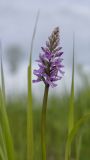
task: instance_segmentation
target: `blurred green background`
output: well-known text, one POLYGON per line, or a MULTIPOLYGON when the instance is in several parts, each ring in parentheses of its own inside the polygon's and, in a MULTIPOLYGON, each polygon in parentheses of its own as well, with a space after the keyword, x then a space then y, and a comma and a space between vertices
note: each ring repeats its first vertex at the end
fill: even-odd
MULTIPOLYGON (((61 95, 58 95, 58 98, 54 96, 50 97, 48 102, 47 119, 47 131, 46 135, 47 143, 47 160, 64 160, 65 149, 65 145, 67 136, 68 114, 69 100, 69 93, 61 95)), ((13 99, 8 101, 7 106, 7 110, 10 123, 10 125, 14 141, 16 156, 16 160, 25 160, 26 158, 26 114, 27 100, 27 96, 24 96, 24 95, 17 98, 13 98, 13 99)), ((88 78, 84 75, 82 77, 83 83, 83 87, 75 95, 75 121, 77 121, 81 117, 90 111, 90 88, 89 83, 85 83, 88 82, 88 78)), ((40 132, 40 128, 41 108, 41 104, 35 100, 33 96, 33 106, 34 126, 34 139, 35 145, 34 143, 35 156, 35 160, 41 160, 41 149, 40 132)), ((88 160, 90 156, 90 124, 89 126, 90 121, 86 121, 88 122, 79 130, 78 135, 79 136, 81 136, 81 141, 80 160, 88 160)), ((72 158, 75 158, 75 147, 73 147, 72 150, 72 158)), ((79 143, 78 140, 77 138, 77 143, 79 143)))

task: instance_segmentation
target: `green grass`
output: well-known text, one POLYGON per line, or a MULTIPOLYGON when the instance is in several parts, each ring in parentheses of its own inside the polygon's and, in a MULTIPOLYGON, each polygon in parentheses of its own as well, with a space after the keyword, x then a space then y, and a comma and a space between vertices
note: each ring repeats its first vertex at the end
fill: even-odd
POLYGON ((74 67, 75 69, 74 62, 74 55, 75 57, 74 48, 75 50, 74 43, 74 36, 73 38, 73 51, 72 66, 72 74, 71 89, 70 97, 69 100, 70 98, 69 102, 69 106, 67 107, 69 107, 68 116, 68 133, 66 143, 65 156, 65 160, 70 160, 71 154, 72 149, 69 136, 71 133, 74 127, 75 116, 74 115, 74 98, 75 100, 74 93, 74 75, 75 77, 74 72, 74 67))
POLYGON ((4 75, 3 69, 2 56, 1 57, 1 61, 0 65, 1 69, 0 71, 1 75, 0 73, 1 79, 0 94, 0 121, 1 133, 2 133, 0 137, 2 140, 3 144, 2 146, 0 142, 0 155, 2 160, 3 158, 6 160, 14 160, 15 156, 14 153, 14 149, 11 133, 9 123, 7 114, 6 109, 6 101, 5 90, 4 75))
MULTIPOLYGON (((64 95, 63 97, 59 99, 55 97, 53 97, 49 100, 47 116, 47 135, 46 133, 47 139, 47 154, 48 160, 52 159, 56 160, 60 160, 60 159, 64 160, 65 151, 65 147, 67 135, 67 126, 68 112, 68 108, 67 106, 69 103, 68 95, 64 95)), ((8 106, 7 109, 9 117, 10 124, 14 141, 16 154, 16 160, 26 160, 26 99, 27 98, 23 97, 15 101, 13 99, 13 102, 8 102, 8 106)), ((41 109, 40 104, 36 103, 33 103, 34 126, 34 137, 35 145, 34 143, 35 156, 35 160, 39 159, 40 160, 41 160, 41 151, 40 132, 40 121, 41 109)), ((87 91, 84 87, 77 95, 75 99, 75 113, 77 120, 81 118, 84 113, 88 113, 90 110, 90 99, 89 97, 90 89, 89 87, 87 91)), ((89 125, 90 121, 86 121, 88 122, 80 129, 78 133, 81 134, 83 133, 81 150, 80 155, 80 160, 87 160, 90 156, 89 147, 90 149, 90 129, 89 125)), ((74 156, 75 152, 73 148, 72 149, 72 156, 74 156)), ((34 99, 33 102, 35 101, 34 99)))
POLYGON ((34 42, 36 32, 37 26, 39 15, 39 10, 37 14, 37 15, 34 29, 32 37, 31 45, 30 50, 30 59, 27 71, 27 75, 28 75, 27 77, 28 85, 27 89, 28 87, 28 96, 27 103, 28 101, 27 112, 27 160, 33 160, 34 158, 34 146, 33 131, 33 116, 32 107, 33 109, 32 100, 32 54, 34 42))

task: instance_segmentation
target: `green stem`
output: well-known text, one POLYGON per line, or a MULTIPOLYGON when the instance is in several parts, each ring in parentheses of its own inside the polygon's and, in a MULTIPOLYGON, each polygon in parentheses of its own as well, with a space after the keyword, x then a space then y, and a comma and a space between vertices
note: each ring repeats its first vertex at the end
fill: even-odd
POLYGON ((48 96, 49 86, 47 85, 46 84, 45 88, 43 102, 42 110, 41 119, 41 140, 42 154, 42 160, 46 160, 46 117, 47 103, 48 96))
POLYGON ((32 149, 34 149, 33 144, 34 146, 33 137, 33 118, 32 103, 32 91, 31 76, 31 63, 28 67, 28 101, 27 116, 27 160, 33 160, 34 158, 34 152, 33 154, 34 150, 32 149))
POLYGON ((2 149, 0 145, 0 160, 5 160, 6 158, 5 157, 2 149))

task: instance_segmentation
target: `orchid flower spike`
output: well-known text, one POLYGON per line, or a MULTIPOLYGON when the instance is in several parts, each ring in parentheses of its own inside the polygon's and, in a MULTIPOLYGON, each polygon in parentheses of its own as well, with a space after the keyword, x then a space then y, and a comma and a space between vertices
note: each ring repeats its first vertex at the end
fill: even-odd
POLYGON ((56 27, 53 31, 49 38, 48 37, 48 41, 46 41, 46 45, 45 47, 41 47, 42 51, 42 54, 39 55, 39 60, 36 60, 36 62, 38 62, 39 69, 36 70, 36 68, 33 72, 33 74, 37 76, 37 79, 32 81, 34 82, 32 83, 43 81, 45 84, 46 85, 53 87, 55 87, 58 85, 55 82, 59 80, 61 80, 62 77, 64 73, 65 72, 61 69, 65 66, 62 65, 62 61, 63 59, 61 57, 63 53, 62 50, 61 52, 62 47, 59 47, 60 38, 59 31, 59 27, 56 27))

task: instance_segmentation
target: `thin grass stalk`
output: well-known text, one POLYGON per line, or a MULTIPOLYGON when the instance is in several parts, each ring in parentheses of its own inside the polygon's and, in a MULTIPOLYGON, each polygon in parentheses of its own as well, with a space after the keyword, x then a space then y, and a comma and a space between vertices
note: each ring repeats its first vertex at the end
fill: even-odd
POLYGON ((29 60, 30 64, 29 62, 30 65, 32 60, 32 55, 34 42, 35 37, 37 28, 38 21, 39 17, 40 11, 38 10, 37 14, 34 28, 31 42, 30 55, 30 62, 29 60))
POLYGON ((31 84, 31 68, 29 65, 28 70, 28 103, 27 118, 27 160, 33 160, 33 155, 34 157, 33 153, 34 155, 33 150, 33 120, 32 105, 32 99, 31 84))
POLYGON ((72 70, 72 76, 71 89, 70 101, 69 108, 69 115, 68 128, 68 135, 69 135, 74 126, 74 36, 73 39, 73 57, 72 70))
POLYGON ((74 139, 81 126, 82 126, 86 123, 87 123, 88 120, 90 120, 90 113, 89 113, 84 116, 79 120, 78 121, 74 126, 74 127, 68 137, 66 145, 65 156, 65 160, 70 160, 69 153, 70 153, 70 149, 72 142, 74 139))
POLYGON ((8 160, 6 147, 5 142, 5 138, 4 140, 2 129, 0 125, 0 142, 3 153, 5 156, 5 160, 8 160))
POLYGON ((31 43, 30 54, 30 59, 28 67, 28 100, 27 115, 27 160, 33 160, 34 158, 34 147, 33 132, 33 120, 32 105, 32 61, 31 63, 32 59, 32 54, 34 41, 36 32, 37 24, 39 16, 39 12, 38 11, 37 15, 34 29, 31 43))
POLYGON ((80 158, 80 153, 82 141, 82 134, 80 134, 76 139, 76 160, 79 160, 80 158))
POLYGON ((1 55, 1 79, 2 91, 1 91, 5 104, 6 102, 6 97, 5 92, 5 88, 4 75, 3 67, 2 56, 2 52, 1 55))
POLYGON ((1 145, 0 147, 0 160, 6 160, 6 158, 3 151, 1 145))
POLYGON ((1 59, 1 79, 2 89, 1 94, 2 92, 1 101, 1 111, 2 117, 1 121, 2 125, 1 123, 2 127, 2 129, 5 141, 6 148, 7 152, 8 160, 14 160, 15 157, 14 152, 14 148, 12 138, 10 129, 9 124, 9 122, 6 110, 6 105, 5 90, 4 75, 3 69, 2 58, 1 59))
POLYGON ((41 145, 42 149, 41 147, 42 153, 42 160, 46 160, 46 116, 47 104, 48 96, 49 86, 47 85, 46 84, 45 88, 43 102, 42 108, 41 119, 41 145))
MULTIPOLYGON (((74 126, 74 35, 73 37, 73 56, 72 69, 72 76, 71 89, 70 101, 69 106, 69 110, 68 123, 68 137, 71 132, 74 126)), ((68 156, 67 159, 69 160, 70 158, 71 150, 71 146, 69 146, 69 155, 66 156, 68 156)))

